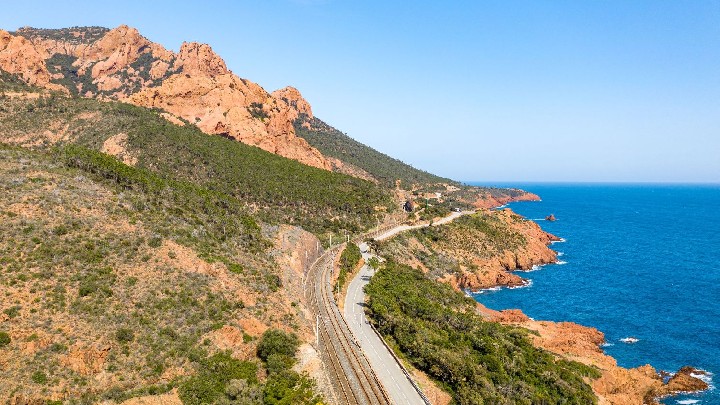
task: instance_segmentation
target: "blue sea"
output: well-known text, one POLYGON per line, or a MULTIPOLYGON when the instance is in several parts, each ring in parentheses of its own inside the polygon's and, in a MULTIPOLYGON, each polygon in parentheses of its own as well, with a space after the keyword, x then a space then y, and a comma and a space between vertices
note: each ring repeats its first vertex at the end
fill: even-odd
MULTIPOLYGON (((561 253, 559 264, 543 266, 540 270, 520 274, 533 281, 529 287, 482 292, 473 296, 481 303, 493 309, 519 308, 532 318, 540 320, 569 321, 598 328, 606 337, 605 352, 617 359, 619 366, 630 367, 650 364, 659 370, 674 371, 687 364, 713 373, 711 385, 718 385, 720 376, 720 185, 534 184, 499 184, 495 186, 517 187, 538 194, 542 202, 523 202, 509 204, 514 211, 528 218, 537 220, 543 229, 562 238, 564 242, 553 244, 553 249, 561 253), (626 336, 640 339, 634 344, 621 342, 626 336), (542 219, 553 213, 558 221, 550 222, 542 219)), ((663 404, 720 404, 720 393, 717 388, 704 393, 667 398, 663 404)))

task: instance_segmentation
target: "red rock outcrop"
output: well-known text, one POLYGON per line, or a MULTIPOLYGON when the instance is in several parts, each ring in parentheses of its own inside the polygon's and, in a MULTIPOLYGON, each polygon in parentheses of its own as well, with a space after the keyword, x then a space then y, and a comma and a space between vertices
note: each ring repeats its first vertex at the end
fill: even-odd
POLYGON ((226 66, 225 61, 216 54, 209 45, 195 42, 183 42, 178 55, 176 65, 180 67, 185 74, 199 74, 211 76, 221 75, 231 73, 226 66))
POLYGON ((82 73, 86 69, 92 65, 91 73, 93 78, 111 75, 126 67, 140 56, 143 50, 150 46, 150 41, 140 35, 136 29, 123 25, 110 31, 101 39, 90 46, 82 55, 83 60, 79 73, 82 73))
POLYGON ((699 370, 689 366, 684 366, 676 373, 671 377, 661 391, 663 395, 671 395, 682 392, 691 392, 707 390, 709 387, 707 383, 696 376, 701 375, 707 375, 708 373, 702 370, 699 370))
POLYGON ((79 345, 71 349, 69 353, 61 359, 61 363, 65 366, 82 375, 90 375, 100 372, 111 350, 111 346, 107 344, 96 344, 95 346, 89 347, 84 347, 79 345))
POLYGON ((158 87, 148 88, 130 96, 127 101, 140 106, 161 108, 196 125, 204 132, 210 134, 220 134, 311 166, 329 170, 333 168, 332 163, 303 139, 296 136, 293 123, 298 113, 290 104, 279 102, 258 85, 229 73, 215 74, 220 71, 220 67, 212 68, 214 57, 207 61, 185 61, 185 66, 190 65, 196 70, 194 74, 182 73, 176 74, 167 79, 158 87))
POLYGON ((505 209, 486 213, 499 220, 504 227, 524 237, 525 243, 512 250, 505 249, 498 252, 487 253, 491 251, 480 240, 462 241, 462 235, 458 236, 456 241, 450 243, 464 248, 447 251, 453 257, 459 258, 466 262, 472 263, 472 267, 461 267, 462 272, 448 274, 440 278, 441 281, 448 283, 458 289, 467 289, 475 291, 499 286, 514 287, 525 285, 525 280, 517 274, 510 272, 516 270, 531 270, 534 266, 554 263, 557 259, 557 253, 549 248, 549 243, 560 239, 542 230, 536 222, 524 220, 510 209, 505 209), (468 243, 474 245, 474 250, 470 254, 466 248, 468 243))
POLYGON ((65 90, 61 86, 50 83, 50 74, 45 65, 45 61, 41 54, 36 50, 32 42, 21 36, 14 36, 4 30, 0 30, 0 68, 10 73, 19 75, 29 84, 48 88, 54 90, 65 90))
POLYGON ((618 366, 614 358, 605 354, 600 347, 604 342, 604 334, 596 329, 569 322, 560 322, 536 321, 529 318, 519 310, 493 311, 478 303, 478 312, 490 321, 522 327, 535 333, 528 335, 535 346, 549 351, 561 357, 596 367, 602 376, 589 382, 601 405, 658 405, 657 399, 683 392, 694 392, 708 389, 707 384, 694 376, 704 372, 688 367, 683 367, 665 384, 657 371, 650 364, 630 369, 618 366))
POLYGON ((511 195, 494 195, 486 190, 481 190, 474 201, 467 201, 470 203, 476 208, 481 209, 489 209, 505 205, 511 202, 528 201, 539 201, 540 197, 535 194, 518 190, 518 194, 513 196, 511 195))
POLYGON ((480 271, 464 271, 459 274, 450 274, 438 280, 448 284, 459 290, 468 290, 475 291, 492 288, 497 286, 512 287, 518 287, 526 285, 527 281, 521 277, 504 269, 492 268, 480 271))
MULTIPOLYGON (((271 97, 277 101, 277 102, 285 104, 291 111, 292 117, 293 120, 297 119, 301 114, 305 114, 308 119, 313 119, 313 113, 310 104, 303 98, 301 94, 296 88, 289 86, 275 91, 271 93, 271 97)), ((304 126, 309 127, 310 125, 307 119, 303 124, 304 126)))
POLYGON ((185 41, 176 54, 142 36, 135 28, 122 25, 105 33, 95 32, 96 37, 83 39, 88 29, 66 30, 66 40, 29 28, 19 31, 24 35, 12 35, 5 31, 0 31, 0 69, 18 74, 28 83, 56 90, 68 90, 50 80, 64 78, 62 73, 51 74, 44 63, 55 54, 71 55, 78 76, 89 74, 92 79, 92 85, 77 83, 76 88, 82 96, 118 99, 145 107, 161 108, 196 125, 205 133, 223 135, 314 167, 341 172, 363 178, 372 179, 367 173, 333 158, 327 158, 301 138, 295 135, 294 122, 302 114, 312 118, 312 109, 297 89, 290 87, 278 90, 270 94, 258 85, 235 75, 227 68, 225 61, 206 44, 185 41))

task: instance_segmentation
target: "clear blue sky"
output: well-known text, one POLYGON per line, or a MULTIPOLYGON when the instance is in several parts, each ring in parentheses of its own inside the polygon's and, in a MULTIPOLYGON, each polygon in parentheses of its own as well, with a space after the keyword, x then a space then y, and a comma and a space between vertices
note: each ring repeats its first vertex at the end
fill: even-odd
POLYGON ((691 181, 720 182, 720 1, 504 1, 410 1, 288 0, 173 2, 168 1, 44 2, 26 0, 3 4, 0 27, 10 30, 26 25, 50 28, 78 25, 135 26, 149 39, 177 51, 183 40, 210 43, 237 75, 256 81, 270 91, 288 85, 297 86, 312 105, 316 115, 356 139, 415 166, 460 180, 515 181, 691 181))

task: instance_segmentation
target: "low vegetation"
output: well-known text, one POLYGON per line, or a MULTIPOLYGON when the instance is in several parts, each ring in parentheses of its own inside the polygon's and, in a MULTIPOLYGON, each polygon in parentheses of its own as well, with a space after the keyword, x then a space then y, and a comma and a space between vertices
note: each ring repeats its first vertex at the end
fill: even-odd
POLYGON ((11 340, 11 339, 8 333, 4 331, 0 331, 0 348, 4 347, 10 344, 11 340))
POLYGON ((85 27, 74 27, 55 29, 48 29, 28 27, 24 27, 12 33, 14 35, 20 35, 29 39, 38 38, 60 41, 72 44, 89 44, 96 41, 104 36, 109 30, 108 28, 95 26, 87 26, 85 27))
POLYGON ((433 378, 452 395, 454 401, 459 404, 595 404, 597 400, 587 382, 589 378, 600 377, 597 370, 578 363, 559 359, 547 352, 533 347, 523 330, 485 321, 475 311, 474 301, 448 286, 428 279, 418 270, 389 261, 372 279, 366 290, 369 297, 368 311, 374 325, 404 359, 433 378))
POLYGON ((340 256, 339 265, 339 273, 336 285, 337 290, 341 290, 347 281, 348 275, 352 273, 362 258, 361 252, 358 246, 353 243, 348 243, 340 256))
POLYGON ((444 217, 450 214, 451 210, 448 204, 437 204, 429 205, 429 203, 426 207, 422 207, 420 211, 418 216, 420 220, 425 221, 431 221, 434 219, 444 217))
POLYGON ((316 118, 310 119, 306 116, 300 116, 295 126, 297 135, 307 140, 309 144, 316 148, 324 155, 334 157, 364 170, 380 181, 384 186, 394 188, 396 180, 400 180, 402 188, 409 189, 415 184, 456 183, 452 181, 415 168, 399 160, 395 159, 361 143, 316 118), (309 123, 310 128, 304 127, 302 123, 309 123))
POLYGON ((257 347, 257 355, 263 362, 268 373, 268 377, 263 389, 263 404, 286 405, 294 404, 303 405, 318 404, 322 403, 322 398, 315 393, 314 383, 306 376, 298 373, 292 369, 299 344, 299 338, 294 333, 287 333, 277 329, 270 329, 264 333, 257 347))
MULTIPOLYGON (((11 320, 0 333, 0 350, 9 351, 0 382, 0 393, 4 398, 12 392, 43 396, 59 386, 77 403, 91 403, 165 392, 175 387, 182 387, 222 393, 230 398, 242 391, 234 380, 250 372, 218 382, 212 379, 229 370, 247 371, 251 367, 218 353, 208 336, 225 325, 236 325, 236 320, 249 316, 271 324, 274 319, 286 319, 289 326, 296 325, 292 313, 283 313, 281 294, 270 294, 278 289, 278 277, 259 224, 235 198, 185 182, 165 179, 146 170, 127 166, 108 156, 89 149, 71 145, 51 152, 38 152, 0 144, 0 257, 0 292, 4 296, 0 311, 11 320), (113 377, 100 383, 92 377, 101 372, 113 377), (25 388, 15 391, 19 383, 25 388)), ((277 402, 298 395, 314 397, 312 385, 308 378, 287 372, 278 376, 268 396, 277 402)), ((272 370, 285 370, 273 363, 272 370)))
MULTIPOLYGON (((208 136, 192 125, 178 126, 167 121, 156 111, 117 102, 101 102, 90 99, 54 96, 31 99, 14 98, 0 95, 0 141, 36 147, 48 147, 72 144, 96 151, 101 150, 105 141, 118 133, 126 134, 125 154, 137 158, 136 167, 153 173, 167 180, 185 181, 237 199, 264 222, 296 224, 321 236, 344 231, 357 233, 373 223, 378 210, 385 211, 394 209, 390 193, 372 182, 307 166, 295 161, 219 136, 208 136), (47 136, 48 129, 54 136, 47 136)), ((0 82, 0 89, 6 91, 19 85, 8 78, 7 84, 0 82)))
MULTIPOLYGON (((398 262, 408 264, 420 261, 432 277, 439 277, 459 271, 461 265, 472 267, 473 259, 485 259, 502 256, 505 251, 516 251, 526 246, 527 240, 523 235, 498 216, 496 212, 481 211, 471 215, 464 215, 448 223, 408 231, 378 245, 381 256, 391 258, 398 262)), ((511 220, 522 222, 520 217, 511 220)))

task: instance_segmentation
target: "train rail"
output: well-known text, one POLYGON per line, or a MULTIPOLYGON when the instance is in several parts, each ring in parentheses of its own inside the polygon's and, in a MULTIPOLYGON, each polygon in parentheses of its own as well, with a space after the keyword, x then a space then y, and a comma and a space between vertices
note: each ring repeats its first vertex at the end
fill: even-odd
POLYGON ((346 323, 339 309, 332 293, 331 280, 334 260, 342 244, 323 253, 313 264, 308 272, 305 293, 307 301, 311 310, 318 318, 317 326, 318 344, 324 363, 331 378, 337 402, 343 404, 371 405, 391 403, 387 392, 375 374, 346 323))

